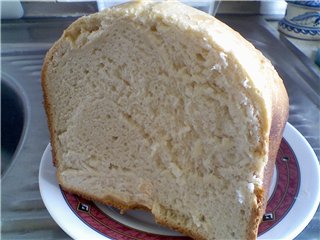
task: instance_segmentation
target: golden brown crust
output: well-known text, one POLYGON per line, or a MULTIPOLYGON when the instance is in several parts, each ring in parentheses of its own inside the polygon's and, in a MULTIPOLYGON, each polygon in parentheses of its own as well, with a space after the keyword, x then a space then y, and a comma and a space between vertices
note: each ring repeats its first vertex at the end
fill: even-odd
POLYGON ((249 228, 247 229, 247 233, 248 239, 252 239, 253 240, 257 238, 259 224, 260 224, 263 213, 264 212, 263 207, 263 192, 261 189, 257 189, 255 190, 255 194, 257 197, 257 207, 256 209, 252 209, 251 217, 251 221, 249 225, 248 224, 249 228))
POLYGON ((264 197, 267 198, 270 186, 276 159, 279 148, 282 138, 286 123, 288 118, 289 100, 285 89, 280 78, 281 77, 276 76, 276 87, 279 91, 273 91, 272 100, 272 121, 269 139, 269 152, 267 165, 264 172, 264 183, 263 187, 265 190, 264 197))
MULTIPOLYGON (((283 83, 281 79, 276 72, 273 72, 272 77, 270 81, 270 88, 274 89, 272 92, 272 120, 269 138, 269 149, 268 160, 264 170, 263 183, 263 191, 256 192, 257 200, 258 204, 257 209, 253 209, 252 216, 252 221, 249 225, 254 226, 259 225, 261 221, 266 208, 268 195, 274 170, 277 154, 279 149, 283 134, 284 129, 288 118, 289 100, 285 89, 283 83)), ((258 227, 256 227, 256 231, 251 231, 255 227, 248 229, 248 233, 249 239, 256 239, 258 232, 258 227)), ((271 69, 273 67, 270 65, 271 69)))
POLYGON ((192 239, 199 240, 205 240, 207 239, 198 234, 188 229, 178 225, 173 222, 170 222, 166 219, 162 218, 159 216, 154 216, 157 218, 155 219, 157 223, 163 226, 166 226, 171 229, 177 231, 186 235, 187 236, 191 237, 192 239))
POLYGON ((52 60, 53 56, 53 54, 58 46, 57 42, 49 51, 46 55, 44 61, 44 63, 42 67, 41 78, 41 83, 43 95, 45 112, 46 112, 48 126, 50 134, 50 140, 52 148, 52 155, 53 163, 56 167, 57 162, 56 159, 56 145, 54 139, 54 129, 52 123, 52 112, 50 102, 48 98, 48 94, 46 84, 46 77, 48 65, 51 60, 52 60))
POLYGON ((143 210, 150 211, 152 210, 148 208, 144 205, 142 205, 136 202, 128 203, 115 198, 116 197, 111 196, 107 196, 102 198, 99 198, 77 190, 69 188, 66 187, 61 185, 61 187, 63 190, 81 197, 90 201, 94 201, 107 205, 114 207, 118 209, 119 209, 122 214, 126 212, 126 211, 138 209, 143 210))

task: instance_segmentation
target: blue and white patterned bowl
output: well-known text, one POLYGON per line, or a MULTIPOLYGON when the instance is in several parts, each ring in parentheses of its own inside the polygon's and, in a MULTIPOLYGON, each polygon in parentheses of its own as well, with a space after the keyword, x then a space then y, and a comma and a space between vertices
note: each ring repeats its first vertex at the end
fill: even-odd
POLYGON ((283 33, 289 36, 302 39, 313 40, 320 40, 320 0, 306 1, 297 1, 287 0, 288 5, 286 11, 285 16, 279 23, 278 29, 283 33))

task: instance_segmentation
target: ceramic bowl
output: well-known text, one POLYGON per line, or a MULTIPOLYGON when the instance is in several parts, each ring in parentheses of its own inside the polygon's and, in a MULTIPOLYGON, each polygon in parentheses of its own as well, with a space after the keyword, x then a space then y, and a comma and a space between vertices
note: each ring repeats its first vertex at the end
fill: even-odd
POLYGON ((291 1, 287 0, 288 5, 286 11, 285 16, 279 23, 278 27, 279 31, 289 36, 301 39, 314 40, 320 40, 320 0, 306 1, 291 1))

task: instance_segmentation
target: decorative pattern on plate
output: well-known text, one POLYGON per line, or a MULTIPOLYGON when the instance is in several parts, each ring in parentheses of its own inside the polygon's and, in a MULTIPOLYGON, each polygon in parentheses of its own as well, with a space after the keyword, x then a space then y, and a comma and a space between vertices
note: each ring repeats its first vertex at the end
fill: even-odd
MULTIPOLYGON (((293 151, 287 142, 283 138, 276 160, 277 176, 277 180, 275 188, 268 202, 267 209, 259 228, 259 235, 263 234, 279 223, 285 216, 291 208, 299 191, 300 181, 300 174, 297 160, 293 151)), ((61 191, 68 205, 78 218, 95 231, 103 235, 112 239, 121 240, 135 239, 154 240, 188 240, 191 238, 178 236, 165 236, 146 232, 135 229, 125 225, 115 220, 102 211, 94 202, 86 200, 77 196, 66 192, 61 189, 61 191)))
POLYGON ((88 201, 82 198, 72 194, 65 192, 61 189, 63 195, 65 199, 69 206, 76 215, 86 224, 94 230, 99 233, 109 238, 119 240, 133 240, 131 239, 140 240, 192 240, 187 237, 165 236, 144 232, 136 229, 131 228, 120 223, 110 217, 100 210, 92 201, 88 201))

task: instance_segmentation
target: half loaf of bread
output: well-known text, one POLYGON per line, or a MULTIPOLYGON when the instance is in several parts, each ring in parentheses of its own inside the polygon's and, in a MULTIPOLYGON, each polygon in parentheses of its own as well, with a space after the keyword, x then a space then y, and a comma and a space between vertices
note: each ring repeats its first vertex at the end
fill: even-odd
POLYGON ((91 15, 80 18, 68 27, 47 54, 43 66, 42 77, 45 105, 51 137, 52 151, 58 179, 63 189, 90 199, 125 210, 143 207, 153 213, 157 222, 197 239, 255 239, 264 209, 274 163, 288 114, 288 98, 282 81, 269 61, 257 50, 236 32, 213 17, 178 2, 135 2, 122 5, 91 15))

